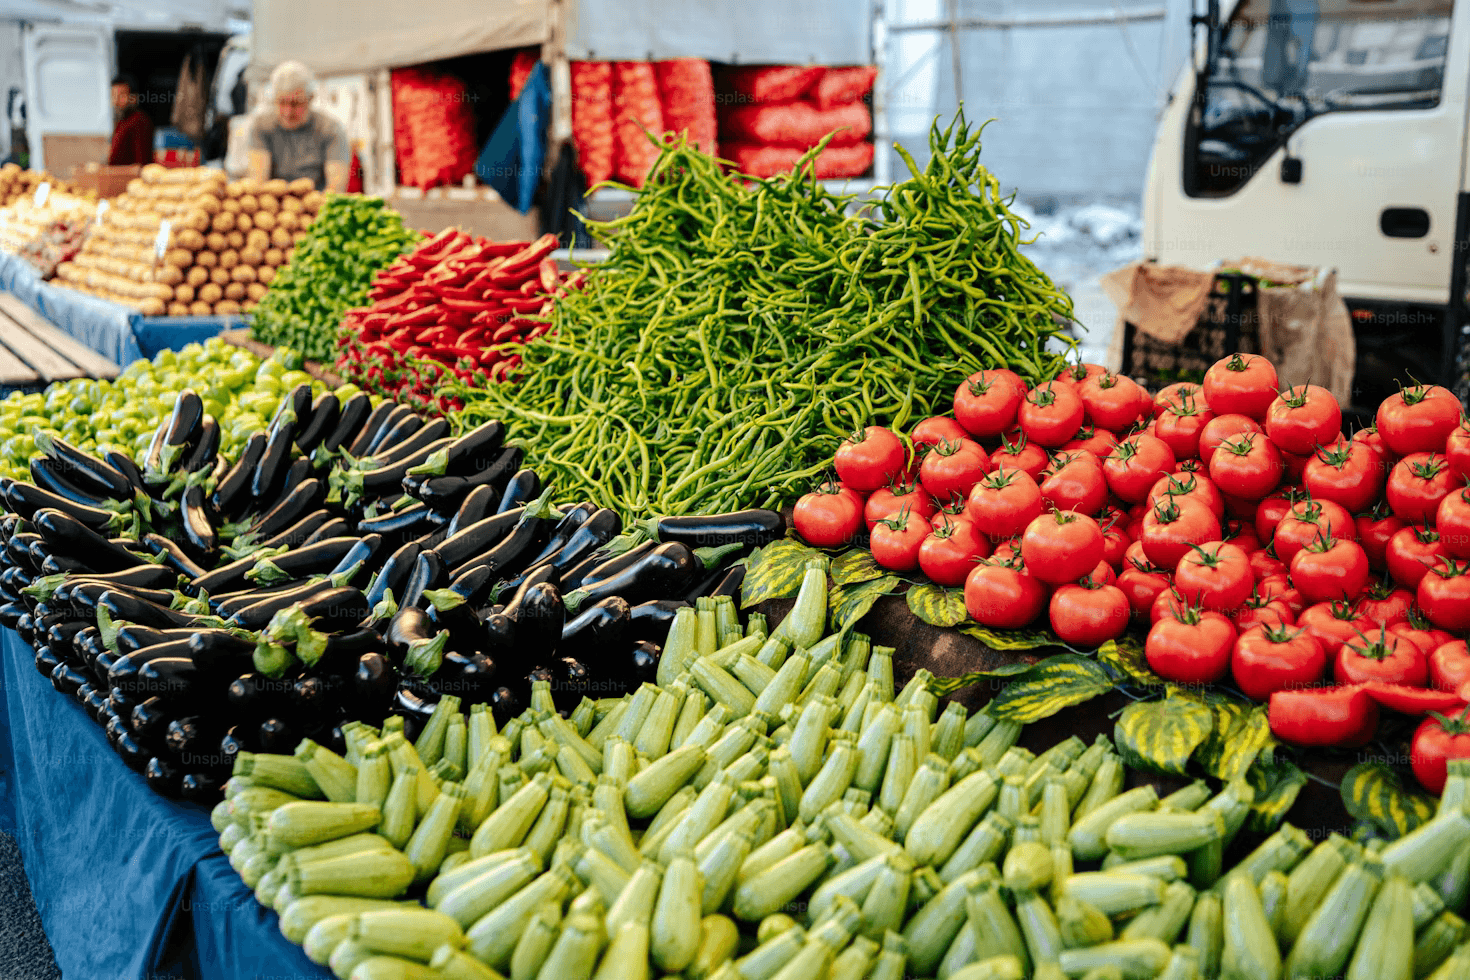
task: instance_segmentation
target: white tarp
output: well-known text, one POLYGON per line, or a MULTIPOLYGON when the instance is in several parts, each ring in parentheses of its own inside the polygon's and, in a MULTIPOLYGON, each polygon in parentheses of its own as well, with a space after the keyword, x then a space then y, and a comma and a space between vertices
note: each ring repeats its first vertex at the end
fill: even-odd
POLYGON ((255 0, 252 45, 252 63, 266 69, 288 59, 300 60, 322 76, 406 66, 478 52, 545 43, 549 36, 548 7, 544 0, 433 0, 415 3, 398 0, 255 0))
POLYGON ((703 0, 567 0, 567 57, 580 60, 655 60, 682 57, 697 57, 717 61, 748 64, 866 64, 872 61, 870 32, 871 4, 863 0, 703 0))

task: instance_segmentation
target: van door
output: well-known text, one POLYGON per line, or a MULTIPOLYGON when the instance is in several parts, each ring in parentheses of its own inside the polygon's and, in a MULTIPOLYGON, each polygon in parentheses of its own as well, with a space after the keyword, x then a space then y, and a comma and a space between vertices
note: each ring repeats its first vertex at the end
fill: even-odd
MULTIPOLYGON (((24 36, 25 77, 28 96, 27 131, 34 168, 53 168, 63 163, 68 171, 78 152, 95 153, 96 138, 110 139, 113 123, 110 101, 112 49, 110 32, 100 26, 29 25, 24 36), (68 141, 70 161, 45 159, 45 135, 78 137, 68 141)), ((52 170, 60 178, 69 174, 52 170)), ((53 150, 60 145, 53 139, 53 150)))

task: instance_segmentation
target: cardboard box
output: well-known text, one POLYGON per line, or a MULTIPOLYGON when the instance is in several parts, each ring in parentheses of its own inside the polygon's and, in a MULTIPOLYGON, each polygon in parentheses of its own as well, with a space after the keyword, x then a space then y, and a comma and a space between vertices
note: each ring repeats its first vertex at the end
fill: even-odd
POLYGON ((131 180, 141 176, 141 165, 105 166, 94 164, 88 164, 73 169, 70 180, 80 188, 94 190, 100 198, 110 198, 122 194, 131 180))
POLYGON ((74 167, 83 167, 90 163, 100 165, 106 164, 112 139, 108 135, 48 133, 41 136, 46 171, 56 175, 69 174, 74 167))

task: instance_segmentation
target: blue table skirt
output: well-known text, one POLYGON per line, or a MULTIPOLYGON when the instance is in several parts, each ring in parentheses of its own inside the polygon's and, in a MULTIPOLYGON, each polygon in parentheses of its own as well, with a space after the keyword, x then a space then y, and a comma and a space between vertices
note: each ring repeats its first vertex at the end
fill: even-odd
POLYGON ((33 666, 34 652, 12 630, 0 629, 0 827, 16 836, 39 913, 65 980, 158 980, 196 977, 223 980, 255 980, 289 975, 294 980, 326 980, 329 976, 279 933, 276 914, 259 906, 219 849, 206 807, 169 801, 157 795, 112 752, 102 729, 75 703, 55 691, 33 666))
POLYGON ((150 358, 165 349, 177 350, 192 342, 201 342, 223 331, 248 325, 249 317, 232 316, 146 317, 127 307, 67 288, 43 282, 29 264, 9 253, 0 252, 0 289, 11 292, 51 323, 97 352, 123 366, 145 357, 150 358))

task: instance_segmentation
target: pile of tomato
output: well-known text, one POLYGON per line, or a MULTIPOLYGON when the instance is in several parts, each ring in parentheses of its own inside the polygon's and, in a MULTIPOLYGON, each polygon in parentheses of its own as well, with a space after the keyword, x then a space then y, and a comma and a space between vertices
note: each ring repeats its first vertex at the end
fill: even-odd
POLYGON ((1447 753, 1470 755, 1466 708, 1470 685, 1470 426, 1454 393, 1433 384, 1406 387, 1379 406, 1375 425, 1344 436, 1341 407, 1329 390, 1312 384, 1280 389, 1274 365, 1257 355, 1234 355, 1212 365, 1201 384, 1177 383, 1153 395, 1130 379, 1084 363, 1033 389, 1010 370, 983 370, 959 385, 951 415, 924 419, 903 436, 872 426, 844 442, 833 460, 838 477, 797 502, 794 527, 812 545, 840 548, 867 530, 874 560, 895 572, 921 572, 939 585, 962 587, 969 616, 992 629, 1047 625, 1069 645, 1092 649, 1134 627, 1148 630, 1144 649, 1151 669, 1170 682, 1195 686, 1230 680, 1245 695, 1268 704, 1273 733, 1295 744, 1354 746, 1374 737, 1381 708, 1427 717, 1414 738, 1415 772, 1426 786, 1438 792, 1447 753))

